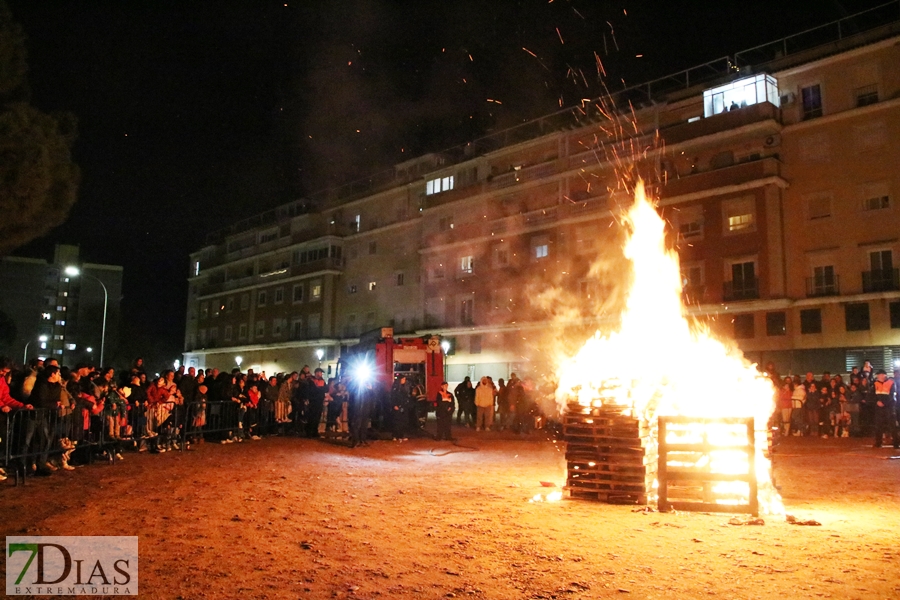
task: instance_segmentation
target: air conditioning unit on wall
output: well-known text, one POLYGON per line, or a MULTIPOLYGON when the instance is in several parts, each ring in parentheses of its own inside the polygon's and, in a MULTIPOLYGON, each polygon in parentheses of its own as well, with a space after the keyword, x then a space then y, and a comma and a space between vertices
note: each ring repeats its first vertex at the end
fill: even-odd
POLYGON ((789 92, 780 96, 780 102, 781 106, 785 106, 793 104, 797 98, 793 92, 789 92))

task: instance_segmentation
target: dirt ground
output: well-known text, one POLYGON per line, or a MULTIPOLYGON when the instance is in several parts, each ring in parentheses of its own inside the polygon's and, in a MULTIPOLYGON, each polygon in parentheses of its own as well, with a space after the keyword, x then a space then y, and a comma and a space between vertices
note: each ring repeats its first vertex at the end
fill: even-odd
POLYGON ((356 450, 320 441, 280 438, 231 445, 203 444, 195 451, 154 456, 130 454, 118 465, 96 464, 43 479, 30 479, 25 487, 0 487, 0 521, 4 535, 138 535, 140 547, 139 585, 141 598, 573 598, 900 598, 900 460, 885 460, 900 451, 873 449, 862 440, 788 439, 777 448, 776 474, 789 514, 821 522, 821 528, 785 524, 783 518, 765 518, 765 526, 732 526, 727 515, 636 513, 633 508, 572 499, 554 503, 529 503, 532 495, 549 491, 540 482, 565 483, 563 444, 537 438, 524 440, 459 430, 460 443, 477 451, 421 438, 401 443, 382 441, 356 450))

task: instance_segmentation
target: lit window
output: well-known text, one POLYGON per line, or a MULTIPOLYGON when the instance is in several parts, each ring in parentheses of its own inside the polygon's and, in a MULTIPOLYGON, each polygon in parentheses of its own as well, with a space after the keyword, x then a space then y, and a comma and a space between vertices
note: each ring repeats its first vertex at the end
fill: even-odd
POLYGON ((548 244, 542 244, 535 247, 535 258, 539 259, 548 257, 548 244))
POLYGON ((357 214, 354 218, 352 225, 354 232, 359 232, 361 228, 361 215, 357 214))
POLYGON ((376 288, 376 282, 374 281, 370 281, 372 282, 369 282, 367 287, 370 292, 375 290, 376 288))
POLYGON ((727 201, 723 203, 723 211, 725 230, 726 233, 739 233, 755 231, 755 199, 752 197, 746 197, 727 201))
POLYGON ((474 263, 474 256, 465 256, 461 258, 461 262, 460 264, 462 273, 470 274, 473 273, 474 263))
POLYGON ((70 343, 68 344, 66 344, 66 349, 71 351, 76 350, 77 347, 76 344, 70 343))
POLYGON ((201 269, 200 262, 201 261, 195 261, 194 263, 194 267, 193 271, 195 276, 199 275, 201 269))
POLYGON ((51 313, 45 312, 43 313, 42 314, 42 319, 47 320, 53 319, 51 313))
POLYGON ((451 175, 446 177, 434 179, 426 182, 426 195, 431 195, 454 189, 454 176, 451 175))
POLYGON ((311 284, 311 292, 310 296, 312 301, 317 301, 321 299, 322 291, 322 286, 321 282, 315 282, 311 284))

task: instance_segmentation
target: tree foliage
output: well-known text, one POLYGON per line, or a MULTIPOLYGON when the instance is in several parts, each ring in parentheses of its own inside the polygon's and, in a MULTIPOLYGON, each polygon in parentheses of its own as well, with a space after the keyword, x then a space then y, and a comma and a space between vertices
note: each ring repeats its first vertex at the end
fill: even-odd
POLYGON ((80 173, 70 156, 76 133, 76 122, 74 116, 69 114, 48 115, 31 106, 27 101, 28 92, 26 78, 27 67, 24 35, 20 26, 14 22, 8 6, 0 0, 0 216, 0 256, 45 234, 65 221, 76 199, 80 173))

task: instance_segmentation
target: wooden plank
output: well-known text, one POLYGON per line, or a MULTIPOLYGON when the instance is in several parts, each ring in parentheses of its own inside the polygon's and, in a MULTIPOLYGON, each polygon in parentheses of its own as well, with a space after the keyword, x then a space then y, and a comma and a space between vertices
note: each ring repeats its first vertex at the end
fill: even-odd
POLYGON ((632 494, 620 492, 586 491, 588 490, 570 490, 570 497, 576 499, 580 499, 604 502, 611 504, 639 505, 648 503, 648 496, 645 494, 632 494))

